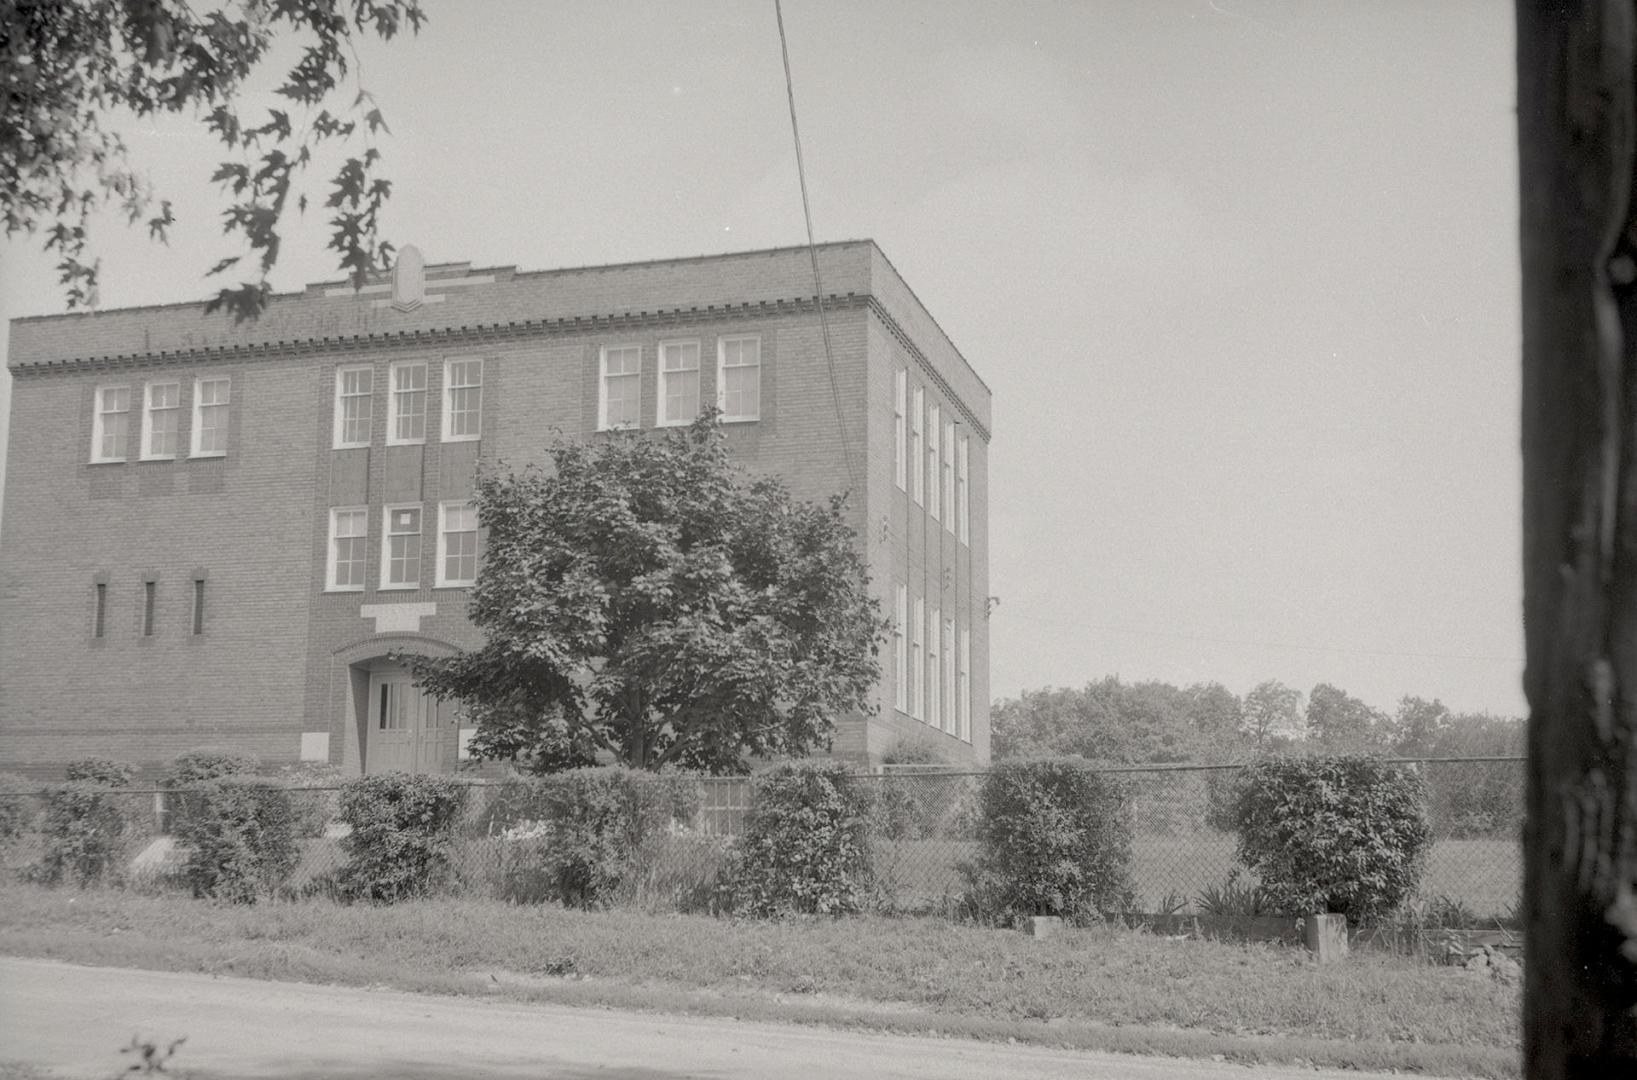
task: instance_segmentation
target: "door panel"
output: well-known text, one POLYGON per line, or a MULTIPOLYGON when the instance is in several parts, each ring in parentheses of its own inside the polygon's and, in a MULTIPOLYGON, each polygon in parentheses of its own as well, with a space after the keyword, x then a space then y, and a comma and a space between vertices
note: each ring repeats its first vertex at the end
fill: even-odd
POLYGON ((452 707, 419 692, 413 685, 409 673, 403 669, 372 672, 370 680, 370 712, 365 760, 367 772, 371 774, 393 771, 436 773, 453 771, 455 765, 458 721, 452 707))

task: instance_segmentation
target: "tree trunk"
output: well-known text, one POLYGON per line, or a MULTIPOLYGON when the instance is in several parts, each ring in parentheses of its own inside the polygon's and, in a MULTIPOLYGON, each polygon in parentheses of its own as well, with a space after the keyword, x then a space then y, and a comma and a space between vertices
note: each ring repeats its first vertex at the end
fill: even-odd
POLYGON ((1517 0, 1518 120, 1520 157, 1523 342, 1524 608, 1530 712, 1525 874, 1526 953, 1523 1051, 1526 1075, 1532 1078, 1637 1076, 1637 611, 1637 229, 1632 202, 1637 149, 1637 17, 1633 0, 1517 0))

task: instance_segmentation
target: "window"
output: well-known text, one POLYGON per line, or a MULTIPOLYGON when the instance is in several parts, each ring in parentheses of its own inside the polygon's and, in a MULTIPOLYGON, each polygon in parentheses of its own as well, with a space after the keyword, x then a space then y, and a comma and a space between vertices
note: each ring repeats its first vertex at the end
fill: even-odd
POLYGON ((92 462, 122 462, 126 460, 130 403, 130 388, 125 386, 99 387, 96 391, 96 401, 93 421, 92 462))
POLYGON ((760 337, 751 336, 719 338, 718 377, 718 403, 723 421, 753 421, 759 419, 760 373, 760 337))
POLYGON ((895 706, 898 711, 907 712, 908 684, 906 626, 908 612, 907 587, 903 585, 897 585, 896 592, 895 619, 893 628, 894 642, 895 706))
POLYGON ((145 460, 157 460, 174 459, 177 453, 179 427, 180 383, 149 383, 145 388, 141 457, 145 460))
POLYGON ((968 438, 962 434, 957 443, 957 499, 958 535, 960 542, 970 544, 970 535, 968 453, 968 438))
POLYGON ((388 445, 422 444, 425 438, 427 371, 425 363, 399 363, 390 367, 391 389, 391 418, 387 440, 388 445))
POLYGON ((927 493, 927 511, 933 521, 937 521, 940 516, 940 416, 940 407, 934 403, 928 409, 928 430, 926 471, 927 493))
POLYGON ((382 563, 382 588, 413 588, 419 585, 422 509, 418 506, 389 506, 384 508, 384 549, 382 563))
POLYGON ((598 430, 640 426, 640 346, 606 346, 601 350, 598 430))
POLYGON ((907 371, 901 368, 895 375, 894 422, 895 456, 895 481, 899 490, 907 490, 907 468, 905 456, 907 397, 907 371))
POLYGON ((150 637, 154 635, 156 607, 157 581, 152 580, 144 581, 144 590, 142 624, 141 632, 143 637, 150 637))
POLYGON ((954 481, 954 460, 956 451, 955 426, 951 420, 944 423, 941 447, 942 496, 944 511, 944 523, 948 531, 953 535, 956 531, 956 499, 954 481))
POLYGON ((446 360, 444 368, 444 403, 442 433, 443 442, 479 440, 481 434, 481 419, 483 363, 481 359, 446 360))
POLYGON ((331 510, 329 570, 327 588, 334 591, 362 591, 364 587, 367 550, 367 508, 336 508, 331 510))
POLYGON ((196 379, 194 390, 192 457, 224 456, 227 451, 227 431, 230 394, 230 380, 226 378, 196 379))
POLYGON ((925 682, 925 651, 924 646, 925 606, 924 598, 918 597, 915 601, 913 618, 911 622, 911 638, 912 666, 910 684, 910 715, 918 720, 923 718, 923 709, 922 705, 925 682))
POLYGON ((659 383, 660 411, 658 422, 661 426, 687 424, 699 415, 699 375, 700 343, 695 342, 661 342, 660 347, 660 379, 659 383))
POLYGON ((477 517, 475 508, 471 503, 447 502, 439 506, 440 518, 437 586, 463 586, 475 583, 477 565, 477 517))
POLYGON ((338 449, 369 446, 372 434, 373 390, 373 369, 367 366, 339 367, 336 372, 336 396, 333 446, 338 449))
POLYGON ((379 686, 381 691, 378 724, 378 731, 406 731, 409 727, 408 698, 408 685, 401 682, 384 682, 379 686))
POLYGON ((204 626, 205 590, 205 580, 201 578, 194 578, 193 583, 193 595, 191 631, 194 636, 202 635, 204 626))
POLYGON ((954 659, 956 641, 955 626, 953 619, 947 619, 943 622, 942 637, 942 670, 944 678, 941 729, 952 734, 956 731, 955 712, 957 674, 954 659))
POLYGON ((912 434, 911 458, 909 464, 913 471, 912 488, 912 496, 916 505, 922 505, 924 501, 924 475, 922 464, 924 441, 924 416, 925 394, 923 388, 917 387, 914 391, 912 408, 910 413, 912 434))
POLYGON ((105 635, 107 600, 107 585, 101 581, 94 584, 94 603, 93 636, 102 639, 105 635))
POLYGON ((938 607, 932 607, 927 614, 927 633, 929 640, 927 655, 926 690, 928 706, 926 712, 926 722, 936 726, 940 724, 941 710, 941 698, 940 659, 942 654, 940 645, 941 621, 938 607))
POLYGON ((957 735, 965 741, 971 742, 970 712, 971 700, 970 660, 971 646, 971 636, 969 628, 963 628, 960 632, 959 671, 959 683, 957 693, 957 735))

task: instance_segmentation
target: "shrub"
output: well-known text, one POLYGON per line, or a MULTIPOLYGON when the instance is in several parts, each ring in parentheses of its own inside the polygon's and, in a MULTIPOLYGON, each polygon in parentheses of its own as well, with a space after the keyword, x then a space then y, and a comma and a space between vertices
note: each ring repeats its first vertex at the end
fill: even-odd
POLYGON ((295 839, 295 817, 289 792, 275 783, 230 775, 208 780, 179 796, 186 811, 179 815, 176 836, 189 849, 180 874, 195 896, 246 903, 274 894, 295 868, 299 855, 295 839))
POLYGON ((962 867, 970 885, 968 908, 979 919, 1007 922, 1033 915, 1058 915, 1080 924, 1097 920, 1102 913, 1127 908, 1133 903, 1129 872, 1132 830, 1126 786, 1079 758, 1004 761, 989 772, 980 793, 977 865, 962 867))
POLYGON ((0 772, 0 843, 8 842, 17 838, 27 831, 35 815, 35 793, 41 789, 42 785, 17 774, 0 772))
POLYGON ((280 767, 276 775, 278 781, 291 789, 291 798, 295 816, 295 830, 298 838, 319 838, 339 811, 339 789, 345 777, 342 769, 326 762, 302 762, 280 767))
POLYGON ((82 887, 116 876, 125 846, 126 820, 105 785, 80 781, 52 787, 46 795, 42 827, 43 853, 41 859, 25 871, 26 878, 43 884, 58 885, 71 876, 82 887))
POLYGON ((754 779, 745 829, 729 871, 734 912, 763 918, 791 914, 839 914, 859 911, 866 906, 873 881, 870 844, 870 789, 835 763, 782 765, 754 779))
POLYGON ((170 763, 162 779, 162 785, 169 787, 190 787, 223 777, 253 774, 260 768, 260 760, 252 755, 229 750, 212 748, 200 748, 180 754, 170 763))
POLYGON ((1259 880, 1269 903, 1282 914, 1341 913, 1354 923, 1368 923, 1395 910, 1416 888, 1430 843, 1426 785, 1417 771, 1364 756, 1268 759, 1247 766, 1240 780, 1236 808, 1239 859, 1259 880))
POLYGON ((339 818, 352 828, 340 843, 348 858, 338 874, 336 885, 342 897, 388 903, 428 894, 442 884, 450 868, 450 847, 467 799, 467 788, 451 777, 395 772, 357 778, 342 788, 339 818))
POLYGON ((111 787, 128 787, 136 775, 136 766, 130 763, 104 758, 86 758, 70 762, 65 767, 65 777, 71 783, 88 783, 111 787))
POLYGON ((697 786, 690 779, 613 765, 578 769, 518 780, 503 792, 508 814, 518 821, 503 837, 530 846, 533 857, 514 859, 502 888, 507 898, 555 900, 573 908, 607 907, 626 883, 637 878, 675 822, 690 822, 698 806, 697 786))

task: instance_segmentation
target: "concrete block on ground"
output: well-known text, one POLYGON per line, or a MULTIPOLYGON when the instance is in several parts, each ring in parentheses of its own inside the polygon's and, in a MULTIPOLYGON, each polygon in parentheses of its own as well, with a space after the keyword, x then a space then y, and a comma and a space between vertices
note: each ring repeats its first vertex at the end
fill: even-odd
POLYGON ((1339 914, 1315 914, 1305 917, 1303 926, 1304 943, 1308 951, 1313 952, 1318 963, 1323 964, 1336 962, 1346 957, 1349 952, 1346 917, 1339 914))
POLYGON ((1063 920, 1056 916, 1031 916, 1024 919, 1022 926, 1023 930, 1032 937, 1043 938, 1052 936, 1060 932, 1063 927, 1063 920))

